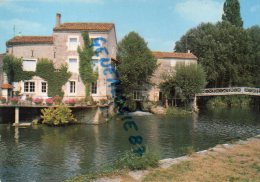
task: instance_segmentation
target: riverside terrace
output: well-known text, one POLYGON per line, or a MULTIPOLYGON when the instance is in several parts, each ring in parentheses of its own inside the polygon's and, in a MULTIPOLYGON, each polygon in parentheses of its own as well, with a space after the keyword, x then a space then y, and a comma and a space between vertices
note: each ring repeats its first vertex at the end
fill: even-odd
MULTIPOLYGON (((102 103, 94 105, 93 104, 91 105, 86 103, 82 103, 73 105, 67 105, 66 103, 66 106, 73 110, 78 109, 94 109, 95 111, 91 124, 98 124, 104 121, 100 121, 103 119, 107 120, 109 112, 110 110, 111 112, 111 106, 113 106, 113 104, 108 102, 106 103, 102 103), (104 118, 101 117, 103 116, 104 118)), ((41 104, 39 105, 31 103, 26 102, 22 103, 24 102, 15 104, 8 103, 0 104, 0 109, 5 108, 12 108, 16 111, 14 112, 15 118, 15 120, 13 124, 13 126, 30 126, 31 124, 31 122, 24 123, 20 123, 20 109, 33 109, 37 108, 40 109, 52 107, 57 107, 60 105, 51 105, 41 104)))

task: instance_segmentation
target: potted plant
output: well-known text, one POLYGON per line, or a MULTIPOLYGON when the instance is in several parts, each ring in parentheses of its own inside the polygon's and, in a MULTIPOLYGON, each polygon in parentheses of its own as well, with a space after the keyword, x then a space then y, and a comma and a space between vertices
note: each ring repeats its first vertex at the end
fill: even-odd
POLYGON ((99 102, 102 106, 103 105, 107 104, 108 100, 104 98, 105 99, 100 99, 99 102))
POLYGON ((47 106, 49 106, 53 105, 54 101, 53 102, 53 98, 49 98, 45 100, 47 106))
POLYGON ((9 99, 12 105, 17 105, 20 99, 18 97, 14 97, 9 99))
POLYGON ((4 97, 0 97, 0 102, 1 104, 5 104, 6 102, 6 98, 4 97))
POLYGON ((66 99, 64 103, 70 106, 74 106, 76 102, 76 100, 74 99, 68 99, 67 101, 66 99))
POLYGON ((44 100, 40 98, 36 98, 32 101, 37 105, 41 105, 43 101, 44 100))

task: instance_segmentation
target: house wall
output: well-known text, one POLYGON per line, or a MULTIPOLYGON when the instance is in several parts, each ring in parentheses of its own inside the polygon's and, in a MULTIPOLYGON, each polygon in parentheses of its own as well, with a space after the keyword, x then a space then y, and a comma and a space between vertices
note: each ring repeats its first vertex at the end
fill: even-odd
POLYGON ((13 55, 18 58, 32 59, 47 58, 52 60, 54 59, 54 55, 53 46, 52 44, 32 44, 28 45, 13 45, 12 47, 8 47, 8 53, 13 55), (33 57, 32 54, 32 49, 33 51, 33 57))
MULTIPOLYGON (((76 58, 79 65, 79 56, 77 50, 69 50, 69 38, 74 37, 78 39, 78 44, 81 48, 84 45, 83 38, 80 31, 53 31, 53 44, 15 45, 8 48, 8 53, 13 55, 19 58, 30 59, 47 58, 53 60, 55 68, 60 68, 60 66, 64 64, 68 64, 70 58, 76 58), (32 49, 33 51, 33 57, 32 54, 32 49)), ((97 57, 96 55, 91 58, 95 59, 100 60, 100 58, 107 58, 116 57, 116 37, 115 28, 110 31, 106 32, 97 32, 93 31, 89 32, 90 38, 104 37, 107 41, 107 43, 103 43, 100 41, 102 47, 106 47, 109 53, 108 56, 103 50, 97 57)), ((81 79, 78 71, 73 73, 66 84, 62 88, 64 92, 64 97, 68 97, 71 98, 76 97, 78 98, 85 97, 85 88, 84 84, 81 79), (70 88, 69 81, 75 81, 76 85, 76 93, 70 93, 69 90, 70 88)), ((111 89, 108 84, 106 79, 112 76, 103 74, 104 69, 98 61, 98 74, 99 76, 97 82, 97 94, 92 94, 94 100, 98 100, 101 98, 105 98, 109 95, 111 95, 111 89)), ((46 95, 40 92, 42 79, 38 77, 34 77, 29 81, 34 81, 36 88, 35 93, 29 93, 34 97, 46 97, 46 95)), ((24 82, 19 82, 14 90, 20 90, 22 95, 24 92, 24 82)), ((111 58, 109 63, 107 64, 111 64, 111 58)), ((95 49, 99 47, 94 47, 95 49)))
POLYGON ((157 65, 159 66, 154 73, 151 79, 151 82, 153 86, 151 88, 148 92, 148 99, 151 101, 158 101, 159 99, 159 94, 160 90, 159 85, 165 80, 164 77, 166 75, 170 73, 175 71, 177 65, 180 64, 188 65, 191 64, 197 64, 197 60, 195 59, 190 59, 172 58, 160 58, 158 59, 157 60, 157 65))

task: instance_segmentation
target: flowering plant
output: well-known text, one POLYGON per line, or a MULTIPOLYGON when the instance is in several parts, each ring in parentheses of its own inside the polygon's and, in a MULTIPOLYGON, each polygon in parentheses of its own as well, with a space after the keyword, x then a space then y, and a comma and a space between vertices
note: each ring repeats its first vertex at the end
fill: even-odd
POLYGON ((52 105, 54 101, 53 102, 53 98, 49 98, 45 100, 46 104, 48 105, 52 105))
POLYGON ((42 104, 43 100, 44 99, 38 98, 36 98, 32 101, 37 105, 42 104))
POLYGON ((76 102, 76 100, 74 99, 67 99, 69 100, 65 100, 64 103, 69 105, 74 106, 76 102))
POLYGON ((107 104, 108 100, 104 98, 105 99, 101 99, 100 98, 99 103, 103 105, 106 104, 107 104))
POLYGON ((18 97, 14 97, 9 99, 12 105, 13 104, 18 104, 18 103, 20 99, 18 97))
POLYGON ((0 102, 2 103, 6 103, 6 98, 4 97, 0 97, 0 102))
POLYGON ((60 104, 62 100, 62 97, 61 97, 57 95, 53 97, 53 100, 55 104, 60 104))

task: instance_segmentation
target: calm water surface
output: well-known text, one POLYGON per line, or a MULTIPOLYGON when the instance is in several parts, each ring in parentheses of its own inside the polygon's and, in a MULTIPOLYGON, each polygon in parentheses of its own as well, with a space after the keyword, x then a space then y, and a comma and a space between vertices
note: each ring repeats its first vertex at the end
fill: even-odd
MULTIPOLYGON (((122 121, 116 119, 110 123, 97 126, 85 125, 81 125, 65 127, 53 127, 39 126, 27 128, 15 128, 8 124, 0 124, 0 181, 62 181, 71 177, 77 175, 99 170, 105 165, 112 163, 122 152, 131 148, 128 139, 132 132, 127 132, 122 129, 122 121)), ((255 135, 260 134, 260 113, 255 112, 248 110, 234 109, 232 110, 218 110, 205 112, 201 111, 199 115, 186 117, 174 118, 159 116, 147 116, 133 117, 139 128, 139 133, 144 139, 145 144, 158 151, 162 158, 173 157, 184 155, 183 148, 191 146, 198 150, 206 149, 220 143, 224 143, 236 139, 244 139, 255 135)))

